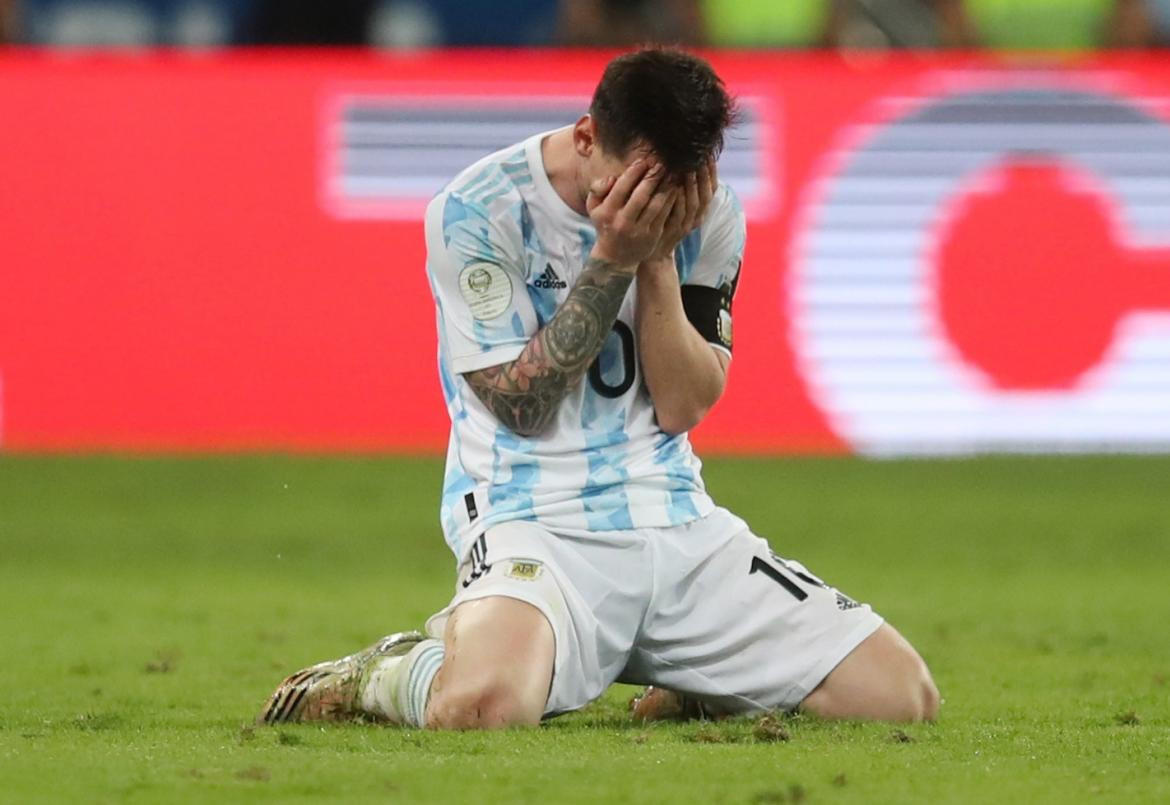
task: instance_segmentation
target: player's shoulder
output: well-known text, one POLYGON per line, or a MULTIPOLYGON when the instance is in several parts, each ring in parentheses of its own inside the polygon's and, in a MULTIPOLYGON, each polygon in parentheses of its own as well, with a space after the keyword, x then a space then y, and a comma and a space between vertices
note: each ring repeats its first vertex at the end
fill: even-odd
POLYGON ((705 217, 700 226, 690 237, 694 242, 691 247, 697 247, 701 244, 701 252, 706 255, 713 250, 742 249, 746 234, 746 220, 743 209, 736 193, 730 185, 724 182, 720 182, 713 195, 705 217))
POLYGON ((720 181, 712 197, 708 217, 705 224, 738 226, 744 219, 744 211, 737 194, 732 186, 724 181, 720 181))
POLYGON ((742 208, 734 190, 730 185, 721 182, 714 193, 702 224, 684 239, 676 255, 684 284, 701 285, 718 288, 733 282, 738 275, 746 240, 746 222, 742 208))
POLYGON ((469 229, 494 241, 510 241, 518 237, 523 207, 525 203, 521 188, 533 181, 524 142, 487 155, 459 173, 434 197, 428 206, 426 217, 427 225, 443 232, 448 241, 453 234, 469 229))
POLYGON ((499 150, 480 159, 456 175, 437 195, 431 203, 444 205, 453 200, 453 204, 466 206, 472 210, 489 216, 504 210, 521 200, 520 194, 522 186, 533 183, 525 143, 521 143, 499 150))

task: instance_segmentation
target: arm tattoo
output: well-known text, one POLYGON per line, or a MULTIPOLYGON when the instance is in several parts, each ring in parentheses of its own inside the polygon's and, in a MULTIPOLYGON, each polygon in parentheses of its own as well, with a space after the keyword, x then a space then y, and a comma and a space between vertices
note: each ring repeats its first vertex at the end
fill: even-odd
POLYGON ((479 398, 502 423, 517 433, 527 436, 538 435, 552 422, 563 399, 581 378, 600 351, 615 321, 634 274, 617 271, 615 263, 590 257, 584 270, 563 304, 548 323, 534 335, 518 358, 511 362, 468 373, 464 375, 479 398))

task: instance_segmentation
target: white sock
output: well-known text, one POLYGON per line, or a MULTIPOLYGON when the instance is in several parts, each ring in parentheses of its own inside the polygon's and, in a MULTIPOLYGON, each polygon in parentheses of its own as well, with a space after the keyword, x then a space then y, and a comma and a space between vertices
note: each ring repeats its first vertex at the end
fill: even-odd
POLYGON ((434 639, 428 639, 421 642, 404 656, 381 658, 371 671, 366 686, 361 695, 362 709, 401 725, 419 727, 425 726, 425 711, 432 681, 443 661, 444 651, 441 641, 434 639))

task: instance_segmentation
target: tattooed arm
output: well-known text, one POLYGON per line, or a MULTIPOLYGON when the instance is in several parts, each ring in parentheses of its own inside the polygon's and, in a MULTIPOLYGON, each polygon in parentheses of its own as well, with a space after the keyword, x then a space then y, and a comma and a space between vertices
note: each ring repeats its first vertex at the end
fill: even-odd
POLYGON ((551 423, 564 397, 582 377, 600 350, 613 324, 635 274, 606 260, 591 256, 582 274, 564 303, 549 322, 529 342, 519 357, 512 362, 468 373, 465 377, 481 401, 510 429, 524 436, 538 435, 551 423))
POLYGON ((675 196, 654 193, 662 174, 661 168, 637 159, 618 177, 594 186, 586 204, 599 236, 581 276, 551 320, 532 337, 519 357, 510 362, 463 374, 483 404, 508 428, 524 436, 537 436, 551 424, 565 396, 581 380, 591 362, 596 358, 617 317, 640 261, 650 254, 659 241, 675 196))

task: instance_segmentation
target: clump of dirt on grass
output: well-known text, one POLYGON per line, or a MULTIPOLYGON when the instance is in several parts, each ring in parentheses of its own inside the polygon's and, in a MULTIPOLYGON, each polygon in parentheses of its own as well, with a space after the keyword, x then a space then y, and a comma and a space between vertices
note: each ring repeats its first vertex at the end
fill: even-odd
POLYGON ((794 804, 804 802, 807 797, 807 790, 798 783, 792 783, 785 789, 772 789, 759 792, 753 796, 752 803, 790 803, 794 804))
POLYGON ((900 729, 896 729, 891 732, 889 737, 892 742, 897 743, 913 743, 917 739, 900 729))
POLYGON ((753 738, 759 742, 785 742, 790 740, 791 736, 787 729, 776 716, 769 714, 757 720, 752 731, 753 738))
POLYGON ((710 727, 705 727, 687 735, 687 740, 696 743, 707 743, 712 744, 733 742, 726 733, 717 729, 710 727))
POLYGON ((122 725, 123 720, 121 716, 115 713, 97 713, 87 712, 76 717, 73 721, 73 725, 80 730, 89 731, 105 731, 115 729, 122 725))
POLYGON ((1141 723, 1141 718, 1133 709, 1125 712, 1120 713, 1115 716, 1115 721, 1120 725, 1137 725, 1141 723))
POLYGON ((259 766, 252 766, 238 772, 234 775, 237 779, 244 780, 248 780, 264 782, 270 780, 271 776, 270 772, 266 768, 259 766))
POLYGON ((169 673, 175 670, 181 656, 179 652, 175 651, 157 651, 155 657, 155 659, 146 663, 144 667, 144 672, 149 673, 169 673))

